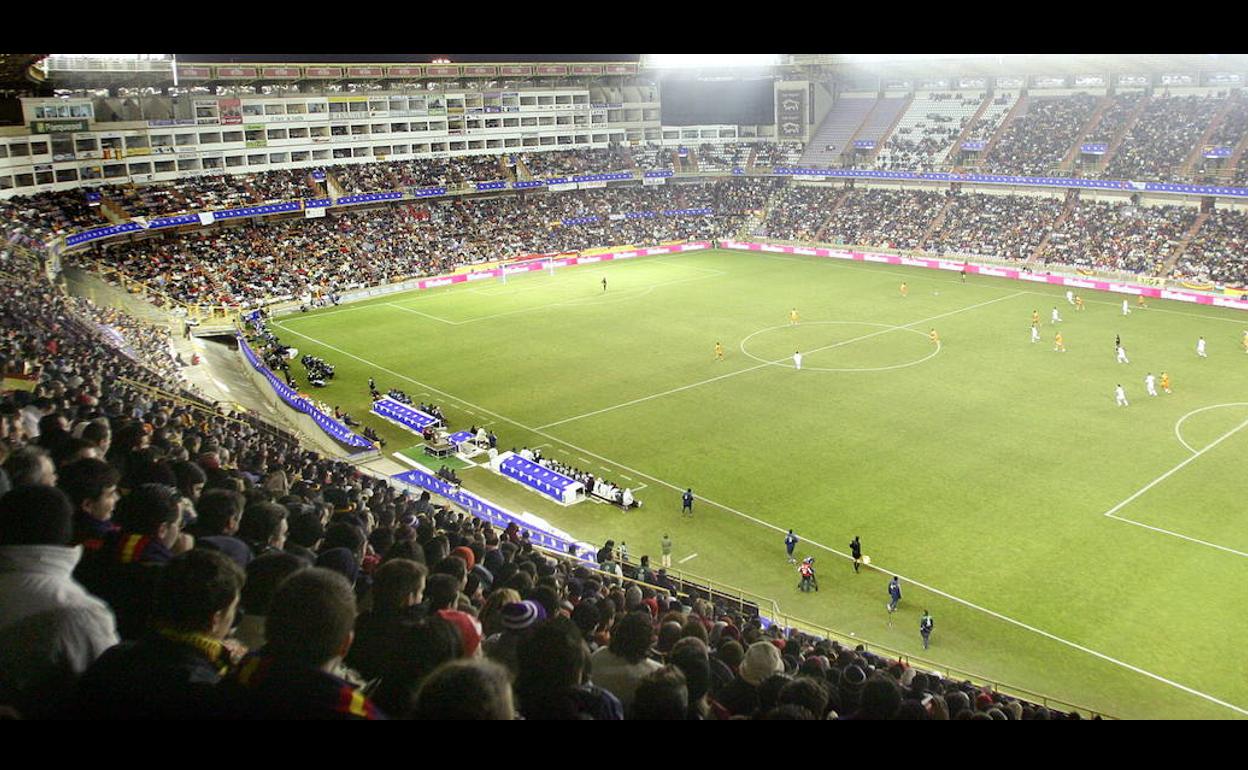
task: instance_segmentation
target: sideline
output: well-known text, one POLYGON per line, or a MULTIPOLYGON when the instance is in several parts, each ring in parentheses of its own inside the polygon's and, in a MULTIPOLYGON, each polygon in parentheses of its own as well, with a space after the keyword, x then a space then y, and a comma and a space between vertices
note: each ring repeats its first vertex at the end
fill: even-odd
MULTIPOLYGON (((1164 677, 981 606, 890 570, 885 570, 879 565, 875 565, 882 571, 889 571, 908 583, 1017 627, 1024 629, 1124 669, 1200 698, 1248 717, 1248 710, 1164 677)), ((683 488, 633 468, 616 462, 539 430, 438 389, 317 339, 290 329, 285 329, 291 333, 433 392, 446 398, 474 408, 492 417, 611 464, 615 467, 676 491, 683 491, 683 488)), ((784 532, 787 530, 700 495, 701 501, 777 532, 784 532)), ((805 540, 811 545, 852 561, 849 555, 811 540, 805 540)), ((280 321, 274 321, 274 325, 281 326, 280 321)))

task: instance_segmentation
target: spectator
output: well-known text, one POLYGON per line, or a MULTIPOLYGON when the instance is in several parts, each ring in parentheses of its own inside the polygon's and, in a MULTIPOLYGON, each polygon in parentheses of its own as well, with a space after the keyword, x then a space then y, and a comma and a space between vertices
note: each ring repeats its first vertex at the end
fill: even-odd
POLYGON ((47 486, 22 486, 0 497, 0 701, 13 707, 26 719, 53 716, 66 707, 75 679, 119 639, 113 615, 105 603, 89 593, 70 576, 81 554, 71 546, 73 508, 63 492, 47 486))
POLYGON ((85 673, 78 691, 76 717, 94 719, 192 719, 221 716, 215 685, 231 666, 230 654, 223 643, 233 624, 245 575, 228 557, 209 551, 196 550, 175 557, 161 573, 154 598, 151 628, 137 641, 124 643, 109 650, 85 673))

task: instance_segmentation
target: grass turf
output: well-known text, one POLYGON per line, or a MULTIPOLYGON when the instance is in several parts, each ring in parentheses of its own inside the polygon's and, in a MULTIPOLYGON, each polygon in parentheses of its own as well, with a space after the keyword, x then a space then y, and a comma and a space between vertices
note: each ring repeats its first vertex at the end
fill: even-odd
POLYGON ((399 446, 411 445, 412 435, 368 413, 367 378, 441 405, 456 429, 485 424, 499 434, 500 449, 527 446, 635 489, 645 506, 635 513, 593 503, 563 508, 479 468, 461 472, 465 485, 516 511, 530 511, 583 539, 627 541, 633 558, 657 551, 660 535, 670 531, 680 567, 776 600, 781 612, 986 677, 1123 717, 1242 718, 1248 695, 1237 648, 1248 627, 1241 605, 1248 591, 1248 534, 1241 478, 1248 443, 1248 360, 1239 343, 1248 318, 1236 311, 1157 301, 1123 318, 1120 297, 1088 291, 1082 313, 1065 303, 1064 289, 1014 281, 820 258, 720 251, 705 251, 573 268, 387 297, 280 320, 275 328, 285 342, 322 356, 338 367, 331 398, 399 446), (801 595, 781 542, 789 526, 803 539, 797 554, 819 556, 821 592, 801 595), (855 576, 845 555, 856 534, 876 567, 855 576), (904 599, 891 627, 885 609, 889 574, 901 575, 904 599), (1175 393, 1149 398, 1142 381, 1147 373, 1170 372, 1175 393), (924 607, 936 618, 932 648, 924 654, 916 627, 924 607), (680 518, 680 492, 688 485, 699 498, 693 519, 680 518), (1029 343, 1032 310, 1042 317, 1043 342, 1029 343), (1132 364, 1114 363, 1114 334, 1120 334, 1132 364), (1113 389, 1124 384, 1131 407, 1115 407, 1113 389), (1063 331, 1068 353, 1053 352, 1054 330, 1063 331), (1209 359, 1194 354, 1200 335, 1209 340, 1209 359), (1055 328, 1047 322, 1054 304, 1066 319, 1055 328), (804 353, 802 372, 791 365, 795 349, 804 353), (713 360, 717 340, 725 345, 725 360, 713 360), (926 335, 934 327, 942 338, 938 349, 926 335))

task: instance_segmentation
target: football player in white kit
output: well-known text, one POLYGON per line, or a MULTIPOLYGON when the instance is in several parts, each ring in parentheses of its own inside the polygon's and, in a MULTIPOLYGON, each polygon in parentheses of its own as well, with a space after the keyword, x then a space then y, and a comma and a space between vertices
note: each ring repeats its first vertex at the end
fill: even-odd
POLYGON ((1196 351, 1199 357, 1207 358, 1206 347, 1206 342, 1202 335, 1198 340, 1196 351))
POLYGON ((1072 290, 1067 290, 1066 295, 1069 304, 1073 306, 1075 304, 1073 292, 1072 290))
POLYGON ((1125 349, 1119 344, 1116 349, 1117 357, 1117 363, 1124 363, 1129 364, 1129 361, 1125 352, 1125 349))
POLYGON ((1146 375, 1145 381, 1146 389, 1149 396, 1154 397, 1158 396, 1156 389, 1156 380, 1153 374, 1151 372, 1146 375))
POLYGON ((1058 310, 1056 306, 1054 306, 1051 313, 1051 324, 1055 324, 1061 322, 1062 320, 1059 314, 1058 310))
POLYGON ((1124 299, 1122 303, 1122 315, 1125 316, 1129 315, 1131 312, 1129 305, 1128 300, 1124 299))
POLYGON ((1115 394, 1116 398, 1116 402, 1118 406, 1130 406, 1123 388, 1120 383, 1116 388, 1115 394))
POLYGON ((1033 326, 1031 328, 1031 342, 1036 343, 1040 342, 1040 335, 1037 327, 1033 326))
POLYGON ((800 371, 801 367, 802 359, 802 355, 798 352, 794 352, 793 358, 795 369, 800 371))

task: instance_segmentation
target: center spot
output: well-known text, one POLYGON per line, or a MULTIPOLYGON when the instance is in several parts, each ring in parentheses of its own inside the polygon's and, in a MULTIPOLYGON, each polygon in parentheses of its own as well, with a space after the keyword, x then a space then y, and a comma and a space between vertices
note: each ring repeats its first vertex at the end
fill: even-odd
POLYGON ((926 331, 883 323, 855 321, 806 321, 795 325, 783 325, 761 329, 743 339, 740 346, 741 352, 755 361, 785 368, 793 368, 793 351, 802 352, 802 370, 829 372, 863 372, 895 370, 923 363, 939 353, 940 347, 931 342, 926 331))

